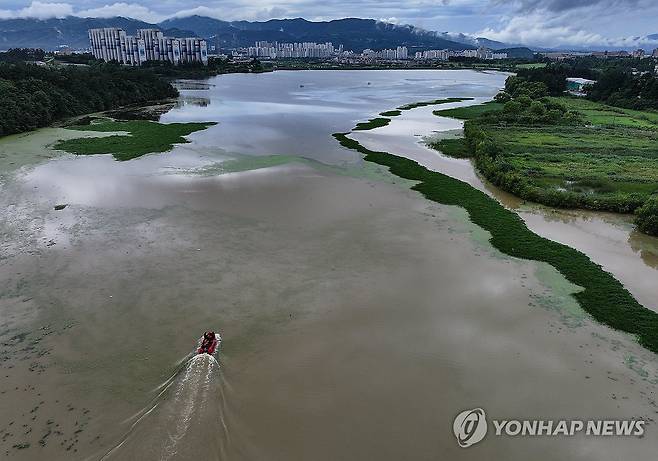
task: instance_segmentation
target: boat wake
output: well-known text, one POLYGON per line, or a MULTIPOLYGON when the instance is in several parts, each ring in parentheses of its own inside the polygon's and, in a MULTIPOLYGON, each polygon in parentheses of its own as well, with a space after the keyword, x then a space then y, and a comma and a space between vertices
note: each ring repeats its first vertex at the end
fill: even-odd
POLYGON ((157 460, 161 461, 178 460, 187 460, 196 458, 216 460, 225 458, 225 450, 228 439, 228 428, 224 417, 225 413, 224 389, 226 385, 220 372, 220 363, 210 354, 199 354, 186 357, 177 372, 157 389, 158 393, 151 404, 127 421, 133 421, 130 429, 123 440, 101 458, 103 460, 157 460))

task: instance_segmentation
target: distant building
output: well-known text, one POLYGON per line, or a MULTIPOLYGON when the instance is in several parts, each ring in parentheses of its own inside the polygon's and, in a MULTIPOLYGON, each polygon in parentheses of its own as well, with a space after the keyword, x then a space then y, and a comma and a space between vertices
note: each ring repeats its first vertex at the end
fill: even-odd
MULTIPOLYGON (((475 52, 475 56, 479 59, 486 60, 503 59, 507 59, 508 54, 504 52, 497 53, 490 49, 483 47, 479 47, 475 52)), ((468 50, 465 50, 464 53, 465 57, 468 50)))
POLYGON ((645 53, 644 49, 638 49, 632 52, 632 57, 637 58, 643 58, 645 57, 645 53))
POLYGON ((259 57, 275 59, 280 58, 327 58, 343 52, 343 44, 337 50, 331 42, 321 43, 310 42, 296 43, 285 43, 261 41, 257 41, 253 47, 248 47, 246 51, 248 56, 253 57, 259 57))
POLYGON ((592 52, 592 56, 600 58, 621 57, 628 57, 632 55, 626 51, 622 50, 622 51, 613 52, 609 51, 597 52, 592 52))
POLYGON ((449 50, 446 49, 442 50, 428 50, 420 52, 416 52, 413 59, 420 60, 438 60, 445 61, 449 59, 450 54, 449 50))
POLYGON ((116 28, 89 29, 89 35, 92 53, 96 59, 107 61, 116 61, 122 64, 138 66, 147 61, 166 61, 174 64, 199 62, 207 66, 208 60, 207 44, 205 40, 197 38, 179 38, 167 37, 158 29, 139 29, 136 36, 127 35, 122 29, 116 28))
POLYGON ((585 94, 584 90, 586 86, 596 83, 596 81, 582 78, 567 78, 567 91, 574 95, 581 96, 585 94))
POLYGON ((653 50, 652 57, 657 58, 658 58, 658 48, 657 48, 653 50))

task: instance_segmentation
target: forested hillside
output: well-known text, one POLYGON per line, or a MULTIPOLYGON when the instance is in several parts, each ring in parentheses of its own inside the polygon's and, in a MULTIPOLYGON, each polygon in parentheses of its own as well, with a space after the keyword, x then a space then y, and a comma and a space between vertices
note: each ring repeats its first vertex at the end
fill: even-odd
POLYGON ((122 67, 112 64, 102 64, 89 67, 66 66, 56 67, 6 63, 0 63, 0 136, 26 131, 46 126, 57 120, 86 113, 107 110, 126 105, 173 97, 177 96, 177 90, 167 82, 148 70, 122 67))

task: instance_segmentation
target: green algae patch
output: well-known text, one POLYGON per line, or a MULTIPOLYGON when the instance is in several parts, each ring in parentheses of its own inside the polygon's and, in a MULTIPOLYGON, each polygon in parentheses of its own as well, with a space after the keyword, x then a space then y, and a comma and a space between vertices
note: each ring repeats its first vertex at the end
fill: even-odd
POLYGON ((596 320, 611 327, 635 336, 641 345, 654 352, 658 352, 658 314, 638 303, 619 281, 580 251, 542 237, 529 230, 521 218, 515 213, 507 209, 494 199, 465 183, 438 172, 431 171, 414 161, 385 152, 369 150, 358 142, 347 137, 347 133, 334 133, 334 137, 342 146, 363 153, 365 160, 389 167, 391 173, 407 180, 418 181, 412 188, 437 203, 460 206, 466 210, 471 221, 491 234, 490 242, 495 248, 512 257, 548 263, 556 269, 571 283, 584 289, 571 294, 585 311, 596 320))
POLYGON ((377 128, 387 126, 392 119, 388 118, 379 117, 371 119, 366 122, 360 122, 355 126, 354 130, 371 130, 377 128))
POLYGON ((438 99, 427 101, 421 101, 403 105, 396 109, 400 111, 408 110, 420 107, 443 104, 460 102, 469 100, 473 100, 475 98, 467 98, 449 97, 451 98, 438 99))
POLYGON ((256 170, 260 169, 273 167, 287 164, 295 162, 308 163, 308 161, 300 157, 288 155, 269 155, 265 156, 243 156, 223 162, 218 166, 222 173, 232 173, 256 170))
POLYGON ((166 152, 172 149, 174 145, 190 142, 183 137, 195 132, 203 130, 215 124, 214 122, 196 123, 176 123, 166 124, 141 120, 133 121, 105 121, 88 125, 67 127, 71 130, 112 133, 111 135, 100 137, 84 137, 59 141, 54 145, 55 149, 79 155, 112 154, 116 160, 124 161, 136 158, 146 154, 166 152))

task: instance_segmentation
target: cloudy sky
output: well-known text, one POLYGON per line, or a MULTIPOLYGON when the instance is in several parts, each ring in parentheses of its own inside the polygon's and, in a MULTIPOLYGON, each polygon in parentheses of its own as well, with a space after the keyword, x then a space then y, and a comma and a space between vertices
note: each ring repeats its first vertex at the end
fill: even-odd
POLYGON ((91 17, 127 16, 155 23, 170 17, 197 14, 228 20, 244 19, 251 20, 263 20, 273 18, 303 17, 310 20, 327 20, 345 17, 373 18, 395 23, 410 24, 430 30, 468 33, 506 42, 548 47, 561 46, 611 45, 632 47, 639 37, 658 33, 658 0, 328 0, 321 2, 314 0, 208 0, 200 2, 193 0, 128 0, 121 2, 102 0, 64 0, 55 2, 24 0, 0 0, 0 18, 32 17, 41 19, 71 15, 91 17))

